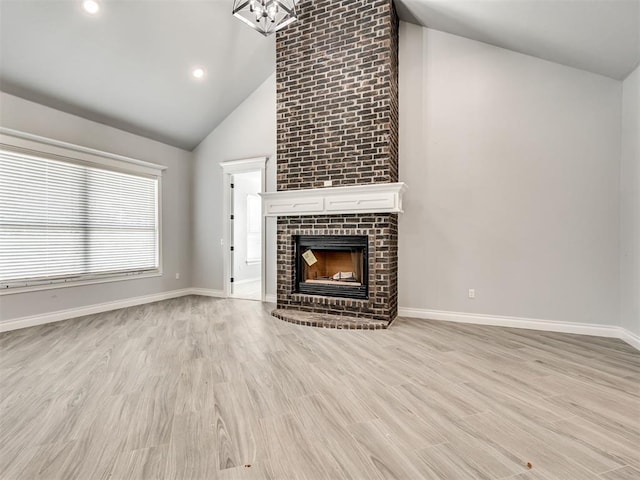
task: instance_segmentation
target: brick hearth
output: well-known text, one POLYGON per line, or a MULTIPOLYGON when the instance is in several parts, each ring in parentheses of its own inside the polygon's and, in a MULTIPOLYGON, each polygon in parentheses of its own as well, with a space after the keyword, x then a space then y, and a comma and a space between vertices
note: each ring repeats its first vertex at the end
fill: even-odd
MULTIPOLYGON (((276 47, 277 71, 277 190, 282 191, 323 187, 325 181, 331 181, 333 187, 398 182, 398 21, 392 0, 304 0, 299 3, 300 13, 298 20, 277 34, 276 47)), ((278 217, 277 250, 277 304, 279 313, 288 310, 348 316, 376 321, 391 321, 397 316, 397 214, 393 213, 278 217), (369 240, 369 299, 362 300, 295 294, 294 235, 367 235, 369 240)))

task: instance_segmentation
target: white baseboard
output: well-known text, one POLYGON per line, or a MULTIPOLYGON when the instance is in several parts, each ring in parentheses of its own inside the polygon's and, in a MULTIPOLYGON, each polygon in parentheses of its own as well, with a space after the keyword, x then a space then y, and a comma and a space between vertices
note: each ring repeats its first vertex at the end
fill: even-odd
POLYGON ((638 350, 640 350, 640 336, 623 328, 624 327, 619 327, 621 332, 620 339, 621 339, 632 346, 638 350))
POLYGON ((56 322, 73 318, 129 307, 175 298, 191 294, 191 289, 180 289, 171 291, 97 304, 35 315, 16 318, 4 322, 0 322, 0 332, 10 331, 33 326, 56 322))
POLYGON ((399 307, 399 315, 403 316, 426 319, 475 324, 518 328, 589 335, 608 337, 618 337, 618 327, 613 326, 588 324, 516 317, 456 312, 422 309, 399 307))
MULTIPOLYGON (((0 323, 0 332, 10 331, 79 317, 155 302, 190 295, 196 295, 220 298, 225 298, 224 291, 211 289, 197 288, 187 288, 183 289, 136 297, 57 311, 11 319, 0 323)), ((275 303, 275 295, 273 300, 275 303)))
POLYGON ((274 294, 267 294, 265 297, 265 302, 270 303, 277 303, 277 296, 274 294))
POLYGON ((619 338, 640 350, 640 337, 618 326, 579 323, 527 318, 457 312, 444 311, 403 307, 399 307, 398 316, 453 322, 526 329, 596 336, 615 338, 619 338))
POLYGON ((193 295, 197 295, 211 297, 222 298, 226 298, 225 294, 223 290, 219 290, 200 288, 189 288, 189 294, 193 295))
MULTIPOLYGON (((536 319, 456 312, 400 307, 398 311, 398 316, 445 321, 537 330, 597 336, 617 338, 621 339, 640 351, 640 336, 618 326, 599 325, 536 319)), ((83 316, 175 298, 188 295, 197 295, 220 298, 225 298, 224 291, 211 289, 197 288, 187 288, 143 296, 63 310, 42 314, 17 318, 0 323, 0 332, 8 331, 60 321, 83 316)), ((268 294, 264 300, 269 303, 277 303, 276 295, 268 294)))

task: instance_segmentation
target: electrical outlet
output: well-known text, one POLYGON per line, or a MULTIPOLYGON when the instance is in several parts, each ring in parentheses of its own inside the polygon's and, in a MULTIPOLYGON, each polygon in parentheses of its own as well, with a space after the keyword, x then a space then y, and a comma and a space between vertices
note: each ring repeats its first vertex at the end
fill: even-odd
POLYGON ((180 279, 180 273, 176 273, 175 275, 175 279, 178 280, 180 279))
POLYGON ((332 185, 332 180, 325 180, 324 183, 324 187, 331 187, 332 185))
POLYGON ((469 289, 468 292, 468 298, 470 299, 474 299, 475 297, 475 289, 469 289))

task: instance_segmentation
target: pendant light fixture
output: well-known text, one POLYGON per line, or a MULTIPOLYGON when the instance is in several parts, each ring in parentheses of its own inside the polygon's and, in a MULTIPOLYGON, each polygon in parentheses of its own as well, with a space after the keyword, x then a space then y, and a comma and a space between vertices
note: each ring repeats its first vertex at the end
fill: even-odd
POLYGON ((297 19, 296 12, 296 6, 297 0, 234 0, 233 15, 241 20, 265 36, 268 36, 290 24, 297 19))

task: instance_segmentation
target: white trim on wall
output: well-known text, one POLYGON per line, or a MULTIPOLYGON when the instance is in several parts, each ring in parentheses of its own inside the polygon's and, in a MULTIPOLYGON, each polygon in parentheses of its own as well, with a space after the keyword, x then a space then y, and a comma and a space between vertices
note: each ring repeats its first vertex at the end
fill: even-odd
POLYGON ((119 300, 63 310, 36 315, 17 318, 2 322, 0 322, 0 332, 10 331, 28 327, 51 323, 114 310, 190 295, 224 298, 225 296, 223 291, 219 290, 196 288, 187 288, 171 291, 119 300))
MULTIPOLYGON (((220 162, 220 166, 223 170, 223 255, 224 297, 230 296, 231 290, 231 284, 230 280, 232 271, 231 258, 229 247, 231 244, 230 211, 231 207, 231 197, 233 193, 230 187, 232 174, 245 173, 255 171, 260 171, 261 177, 260 183, 261 189, 261 193, 266 191, 266 164, 268 160, 268 156, 267 156, 220 162)), ((261 247, 262 251, 261 266, 261 301, 265 301, 266 293, 266 218, 263 211, 262 220, 262 230, 261 247)))
POLYGON ((56 289, 70 287, 74 287, 113 282, 118 282, 130 280, 136 280, 163 276, 163 271, 153 271, 149 273, 144 273, 116 274, 112 276, 103 276, 91 279, 64 282, 35 284, 30 286, 0 289, 0 296, 25 293, 37 291, 56 289))
POLYGON ((223 290, 219 290, 199 288, 190 288, 188 295, 196 295, 209 297, 220 298, 224 298, 227 296, 223 290))
POLYGON ((0 332, 8 331, 60 321, 119 309, 180 297, 191 294, 191 289, 180 289, 171 291, 119 300, 80 307, 56 311, 43 314, 21 317, 3 322, 0 322, 0 332))
MULTIPOLYGON (((598 325, 504 316, 500 316, 400 307, 398 313, 399 317, 406 317, 463 323, 527 329, 615 338, 619 338, 640 351, 640 336, 618 326, 598 325)), ((187 288, 104 303, 30 316, 17 318, 0 323, 0 332, 4 332, 34 326, 125 308, 190 295, 195 295, 219 298, 226 298, 226 292, 219 290, 196 288, 187 288)), ((264 301, 270 303, 276 303, 276 295, 265 295, 264 301)))
POLYGON ((640 336, 622 327, 618 327, 620 331, 620 335, 619 338, 632 346, 638 350, 640 350, 640 336))
POLYGON ((409 188, 402 182, 395 183, 380 183, 361 185, 357 185, 271 192, 262 193, 264 215, 273 217, 305 215, 321 215, 367 213, 381 213, 386 212, 403 213, 402 201, 404 192, 409 188))
POLYGON ((0 149, 29 157, 57 160, 73 164, 84 165, 131 174, 146 178, 151 178, 157 180, 157 253, 158 267, 140 272, 118 272, 111 274, 90 274, 52 280, 46 278, 39 280, 28 280, 14 283, 26 285, 0 289, 0 296, 87 285, 163 276, 163 174, 169 167, 157 164, 53 139, 3 127, 0 127, 0 149))
POLYGON ((123 171, 154 176, 160 176, 162 171, 167 170, 166 166, 82 146, 32 134, 3 127, 0 127, 0 144, 10 148, 15 148, 24 153, 35 152, 41 155, 60 156, 68 160, 73 159, 80 162, 100 165, 123 171))
POLYGON ((640 350, 640 337, 619 326, 589 324, 517 317, 480 314, 444 311, 403 307, 399 307, 398 316, 405 317, 462 323, 525 329, 605 337, 618 338, 640 350))

